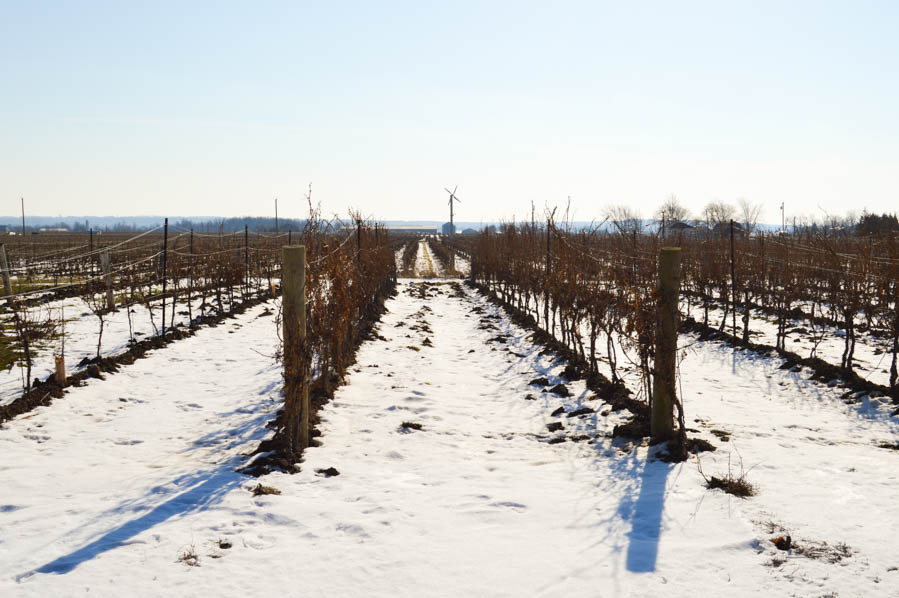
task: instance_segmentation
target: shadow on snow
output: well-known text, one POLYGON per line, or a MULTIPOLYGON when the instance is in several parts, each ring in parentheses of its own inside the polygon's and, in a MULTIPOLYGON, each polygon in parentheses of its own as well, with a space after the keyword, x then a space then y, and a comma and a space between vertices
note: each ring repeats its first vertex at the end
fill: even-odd
POLYGON ((619 508, 619 514, 631 523, 631 528, 627 535, 629 541, 626 554, 626 567, 629 572, 642 573, 655 571, 658 555, 666 490, 667 479, 674 466, 671 464, 649 458, 644 463, 639 476, 639 493, 635 500, 630 494, 624 498, 619 508))
MULTIPOLYGON (((182 516, 195 511, 203 511, 221 500, 226 493, 239 486, 245 477, 227 468, 180 478, 173 481, 183 491, 151 509, 145 514, 108 531, 90 543, 18 577, 22 579, 29 577, 35 573, 67 574, 83 563, 111 550, 124 545, 132 538, 175 516, 182 516)), ((122 510, 121 505, 116 511, 122 510)))

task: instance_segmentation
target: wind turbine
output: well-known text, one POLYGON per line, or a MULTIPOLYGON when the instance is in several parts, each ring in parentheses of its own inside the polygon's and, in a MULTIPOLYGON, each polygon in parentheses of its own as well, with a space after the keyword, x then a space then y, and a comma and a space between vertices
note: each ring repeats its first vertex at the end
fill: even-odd
POLYGON ((450 216, 450 236, 454 236, 455 231, 454 222, 453 224, 454 216, 454 201, 462 203, 460 199, 456 197, 455 193, 459 186, 455 186, 453 192, 446 188, 445 189, 450 196, 449 198, 450 216))

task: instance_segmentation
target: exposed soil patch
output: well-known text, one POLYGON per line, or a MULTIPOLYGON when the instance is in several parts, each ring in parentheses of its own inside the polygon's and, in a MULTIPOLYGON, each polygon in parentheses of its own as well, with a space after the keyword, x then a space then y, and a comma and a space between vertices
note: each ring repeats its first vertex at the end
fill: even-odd
POLYGON ((568 413, 567 417, 571 418, 572 417, 576 417, 590 414, 595 413, 595 410, 589 407, 584 407, 568 413))
POLYGON ((280 495, 281 491, 273 487, 264 485, 260 483, 251 489, 251 491, 254 496, 269 495, 280 495))
POLYGON ((575 381, 580 380, 584 378, 583 373, 576 367, 569 364, 563 369, 560 375, 570 381, 575 381))
POLYGON ((561 397, 568 397, 572 396, 568 388, 563 384, 559 383, 551 388, 549 391, 551 393, 561 397))
POLYGON ((694 437, 687 440, 687 451, 694 454, 696 453, 705 452, 713 452, 717 450, 717 448, 709 442, 703 439, 694 437))
POLYGON ((780 536, 770 540, 775 546, 778 550, 787 551, 791 549, 792 545, 792 539, 790 535, 780 536))
POLYGON ((719 429, 712 429, 708 431, 715 436, 723 442, 728 442, 730 439, 730 433, 719 429))

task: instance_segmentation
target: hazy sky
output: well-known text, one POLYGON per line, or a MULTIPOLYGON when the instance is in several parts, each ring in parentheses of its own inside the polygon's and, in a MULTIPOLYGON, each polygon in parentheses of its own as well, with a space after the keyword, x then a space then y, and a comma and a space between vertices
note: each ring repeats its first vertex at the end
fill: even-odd
POLYGON ((672 192, 697 213, 709 200, 745 197, 765 205, 764 220, 779 221, 781 200, 789 214, 899 209, 899 2, 597 2, 225 2, 53 2, 0 0, 0 215, 17 215, 22 195, 29 213, 39 215, 268 215, 277 195, 281 216, 302 216, 307 184, 327 215, 352 207, 382 219, 446 219, 446 186, 460 185, 457 219, 475 221, 525 216, 531 205, 564 204, 570 195, 576 219, 591 220, 610 202, 638 205, 646 216, 672 192))

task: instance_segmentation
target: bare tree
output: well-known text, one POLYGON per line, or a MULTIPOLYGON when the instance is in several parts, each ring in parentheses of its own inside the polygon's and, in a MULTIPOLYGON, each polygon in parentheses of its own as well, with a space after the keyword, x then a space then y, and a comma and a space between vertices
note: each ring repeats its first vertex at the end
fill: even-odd
POLYGON ((603 209, 603 215, 606 220, 611 222, 617 231, 624 234, 627 233, 639 232, 642 228, 643 223, 639 211, 629 206, 623 205, 610 205, 603 209))
POLYGON ((763 209, 762 203, 756 202, 752 202, 745 198, 738 198, 739 218, 744 228, 748 234, 753 233, 757 226, 763 209))
POLYGON ((732 205, 725 202, 716 200, 708 203, 703 209, 702 216, 710 227, 721 223, 726 223, 733 219, 736 213, 736 209, 732 205))
POLYGON ((675 195, 671 194, 661 206, 656 210, 656 216, 659 220, 663 220, 667 222, 683 222, 689 218, 689 210, 681 204, 675 195))

